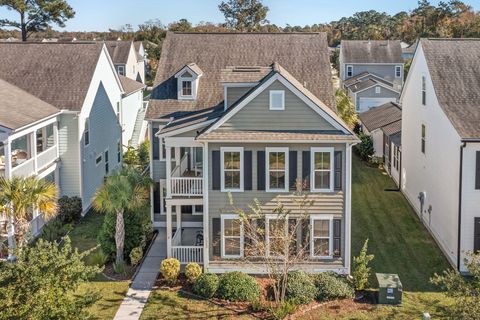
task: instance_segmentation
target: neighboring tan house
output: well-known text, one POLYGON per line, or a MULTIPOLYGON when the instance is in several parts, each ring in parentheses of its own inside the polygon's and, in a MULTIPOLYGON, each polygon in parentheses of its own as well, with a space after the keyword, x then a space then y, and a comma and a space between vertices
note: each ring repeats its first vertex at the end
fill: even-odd
POLYGON ((178 258, 182 264, 194 261, 203 264, 205 271, 219 273, 236 270, 252 273, 265 273, 261 267, 244 261, 245 238, 242 232, 242 224, 229 205, 228 193, 232 193, 236 206, 245 208, 258 198, 264 211, 270 213, 259 225, 265 225, 266 242, 272 241, 268 231, 276 216, 273 211, 279 201, 292 210, 290 218, 300 217, 301 213, 295 203, 299 198, 295 193, 297 180, 305 182, 307 195, 314 202, 308 217, 297 231, 298 242, 307 245, 309 257, 295 267, 311 272, 333 271, 345 274, 350 273, 351 213, 351 146, 359 141, 337 115, 331 77, 326 35, 321 33, 282 34, 228 33, 168 33, 164 42, 155 85, 147 116, 150 122, 152 174, 156 187, 153 192, 152 219, 154 224, 166 238, 166 256, 178 258))
POLYGON ((391 40, 342 40, 339 58, 340 72, 339 76, 343 87, 347 90, 352 98, 358 112, 363 112, 369 109, 383 104, 389 102, 396 102, 399 96, 403 85, 404 71, 404 60, 402 56, 402 49, 399 41, 391 40))
POLYGON ((402 189, 423 222, 439 244, 450 262, 462 272, 466 271, 464 260, 467 251, 480 251, 480 63, 480 39, 420 39, 401 97, 403 110, 402 121, 402 189))
POLYGON ((9 128, 11 133, 3 134, 3 151, 6 162, 4 172, 9 177, 16 175, 26 176, 35 175, 42 177, 53 169, 56 173, 56 181, 62 195, 81 197, 84 213, 90 208, 95 191, 103 184, 105 176, 122 163, 122 134, 117 112, 124 92, 105 45, 100 43, 3 43, 0 46, 0 79, 6 82, 3 86, 12 86, 12 90, 6 90, 0 97, 4 127, 9 128), (7 123, 17 118, 23 122, 19 125, 7 123), (31 110, 24 114, 19 114, 22 110, 31 110), (55 165, 46 167, 45 162, 51 163, 55 165), (19 107, 9 108, 13 105, 19 107))
POLYGON ((112 60, 119 75, 125 76, 133 80, 143 83, 145 83, 145 65, 144 58, 139 52, 136 48, 133 41, 106 41, 105 43, 112 60))
POLYGON ((373 141, 374 151, 374 156, 383 158, 384 167, 398 186, 400 186, 401 150, 401 123, 402 111, 400 106, 392 101, 381 106, 369 110, 359 115, 362 125, 363 132, 371 136, 373 141))

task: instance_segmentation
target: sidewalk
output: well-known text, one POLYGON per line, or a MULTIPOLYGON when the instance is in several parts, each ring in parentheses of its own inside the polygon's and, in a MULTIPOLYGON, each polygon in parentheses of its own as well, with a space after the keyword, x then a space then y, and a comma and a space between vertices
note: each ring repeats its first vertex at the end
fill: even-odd
POLYGON ((132 320, 139 319, 141 314, 150 294, 159 273, 161 261, 166 258, 166 237, 165 228, 159 230, 159 232, 144 260, 127 293, 127 294, 116 313, 114 320, 132 320))

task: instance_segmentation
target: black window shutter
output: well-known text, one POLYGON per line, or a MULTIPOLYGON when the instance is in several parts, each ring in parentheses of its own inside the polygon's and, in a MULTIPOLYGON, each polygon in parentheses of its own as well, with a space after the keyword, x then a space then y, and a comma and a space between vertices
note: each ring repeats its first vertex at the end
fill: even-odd
POLYGON ((340 151, 335 151, 334 156, 334 190, 342 190, 342 178, 343 180, 342 173, 342 152, 340 151))
POLYGON ((334 219, 333 222, 333 256, 336 257, 340 257, 341 255, 341 219, 334 219))
POLYGON ((212 218, 212 249, 213 247, 212 253, 214 257, 221 257, 221 223, 220 218, 212 218))
POLYGON ((479 250, 480 252, 480 218, 476 217, 478 218, 474 218, 474 251, 476 254, 479 250))
POLYGON ((257 151, 257 190, 265 190, 265 151, 257 151))
POLYGON ((478 190, 480 189, 480 151, 477 151, 476 154, 476 163, 475 180, 475 189, 478 190))
POLYGON ((304 249, 305 255, 308 256, 310 255, 310 221, 307 219, 302 219, 301 226, 301 240, 302 249, 304 249))
POLYGON ((252 151, 245 151, 244 154, 244 190, 252 190, 252 151))
POLYGON ((290 151, 289 154, 289 186, 290 190, 295 190, 296 188, 297 170, 297 151, 290 151))
POLYGON ((215 190, 220 190, 221 186, 220 177, 221 172, 220 171, 220 151, 216 150, 215 150, 213 151, 212 152, 212 189, 215 190))
POLYGON ((305 189, 308 190, 310 189, 310 176, 311 172, 310 165, 310 151, 303 151, 302 154, 302 182, 305 186, 305 189))
POLYGON ((153 196, 154 197, 153 201, 154 213, 156 214, 160 214, 161 212, 161 207, 160 183, 157 182, 156 184, 155 182, 153 196))

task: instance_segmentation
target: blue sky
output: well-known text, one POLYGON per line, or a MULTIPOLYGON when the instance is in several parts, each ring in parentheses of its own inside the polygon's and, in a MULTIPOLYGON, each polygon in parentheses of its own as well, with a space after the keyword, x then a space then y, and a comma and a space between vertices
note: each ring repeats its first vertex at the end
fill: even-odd
MULTIPOLYGON (((223 17, 218 9, 218 5, 222 0, 77 0, 68 1, 76 11, 75 18, 67 22, 66 30, 73 31, 106 31, 110 28, 117 28, 128 23, 135 27, 139 24, 151 19, 158 19, 164 24, 184 18, 194 23, 202 21, 217 22, 224 22, 223 17)), ((328 22, 345 16, 349 16, 358 11, 363 11, 373 9, 386 12, 391 14, 416 8, 417 0, 263 0, 270 9, 268 18, 271 22, 281 26, 289 25, 301 25, 328 22)), ((10 11, 0 7, 0 18, 18 18, 10 11)), ((476 10, 480 10, 480 0, 466 0, 465 2, 473 6, 476 10)), ((438 0, 432 0, 431 3, 438 4, 438 0)))

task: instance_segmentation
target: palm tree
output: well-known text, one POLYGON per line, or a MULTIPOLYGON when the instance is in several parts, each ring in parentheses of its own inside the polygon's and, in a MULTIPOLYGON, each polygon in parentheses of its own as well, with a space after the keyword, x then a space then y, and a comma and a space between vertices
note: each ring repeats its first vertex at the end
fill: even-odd
POLYGON ((135 169, 125 168, 115 172, 111 175, 107 177, 105 184, 97 191, 94 198, 93 207, 98 211, 104 213, 112 213, 116 215, 115 241, 116 245, 116 265, 124 264, 124 242, 125 238, 124 217, 125 210, 134 210, 148 203, 148 198, 149 192, 148 187, 150 184, 150 179, 140 175, 135 169))
POLYGON ((13 257, 12 252, 16 249, 15 236, 17 237, 19 248, 25 244, 25 232, 28 226, 31 210, 36 209, 48 218, 56 214, 57 210, 57 201, 58 189, 54 184, 35 177, 29 177, 25 178, 17 177, 8 180, 4 177, 0 177, 0 210, 6 213, 8 221, 8 233, 10 254, 10 258, 13 257))

